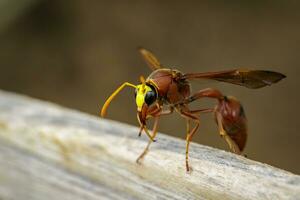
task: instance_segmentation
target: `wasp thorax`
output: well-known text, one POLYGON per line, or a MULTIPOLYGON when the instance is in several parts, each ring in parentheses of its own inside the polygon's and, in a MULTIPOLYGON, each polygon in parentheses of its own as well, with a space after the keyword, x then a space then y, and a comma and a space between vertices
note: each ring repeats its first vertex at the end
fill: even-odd
POLYGON ((141 111, 141 109, 145 102, 146 103, 148 107, 149 106, 154 103, 157 98, 157 95, 155 89, 148 85, 144 84, 139 84, 141 85, 137 85, 135 92, 136 103, 138 108, 138 111, 141 111))

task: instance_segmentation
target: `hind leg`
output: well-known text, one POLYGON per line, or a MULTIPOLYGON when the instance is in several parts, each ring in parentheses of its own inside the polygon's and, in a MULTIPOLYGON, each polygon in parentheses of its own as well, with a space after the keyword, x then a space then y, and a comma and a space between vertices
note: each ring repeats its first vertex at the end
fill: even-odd
POLYGON ((228 97, 222 94, 219 90, 210 88, 206 88, 195 93, 185 100, 184 103, 189 103, 204 97, 209 98, 213 98, 219 101, 215 109, 206 109, 193 111, 193 113, 200 113, 204 111, 207 112, 214 112, 215 114, 217 123, 221 137, 223 137, 229 146, 231 151, 237 154, 241 154, 241 150, 244 148, 246 140, 247 132, 247 127, 246 129, 247 124, 245 115, 241 105, 236 99, 232 97, 228 97), (229 136, 224 127, 223 122, 228 127, 235 129, 235 130, 229 134, 234 134, 234 138, 229 136), (228 120, 224 121, 224 119, 225 118, 228 120))
POLYGON ((182 102, 179 103, 188 104, 196 100, 203 98, 203 97, 212 98, 216 99, 220 101, 224 99, 224 96, 219 90, 211 88, 205 88, 207 89, 200 90, 196 92, 192 95, 186 99, 182 102))
POLYGON ((240 155, 241 153, 241 152, 238 146, 235 141, 230 138, 230 137, 226 132, 223 127, 222 122, 222 117, 220 113, 216 112, 216 114, 217 124, 219 129, 219 133, 222 138, 224 138, 228 145, 231 151, 232 152, 240 155))

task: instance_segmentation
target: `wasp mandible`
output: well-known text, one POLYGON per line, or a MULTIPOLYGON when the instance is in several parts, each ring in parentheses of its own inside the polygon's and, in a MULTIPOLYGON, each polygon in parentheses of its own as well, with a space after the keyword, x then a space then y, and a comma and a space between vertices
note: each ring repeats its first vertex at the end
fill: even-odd
POLYGON ((139 137, 144 130, 149 138, 148 144, 142 153, 137 159, 137 163, 140 163, 149 150, 150 145, 155 139, 157 132, 159 117, 173 113, 175 111, 186 119, 186 172, 190 171, 188 159, 190 141, 198 129, 200 124, 199 115, 202 113, 213 113, 217 124, 220 136, 225 139, 231 151, 237 154, 241 154, 245 146, 247 137, 247 122, 244 110, 241 104, 236 98, 222 94, 219 90, 210 88, 203 89, 191 94, 190 80, 197 79, 209 79, 238 85, 253 89, 265 87, 277 82, 286 77, 286 76, 278 72, 262 70, 238 69, 214 72, 194 73, 183 73, 175 69, 166 68, 161 65, 159 61, 150 51, 143 48, 139 48, 140 53, 149 67, 151 68, 152 72, 146 79, 142 76, 140 78, 140 84, 136 85, 128 82, 124 83, 116 90, 112 94, 106 101, 101 110, 101 115, 103 118, 109 105, 119 92, 128 86, 135 89, 135 99, 137 107, 137 116, 140 126, 139 137), (216 106, 212 108, 193 110, 189 109, 189 104, 194 101, 198 100, 203 98, 210 98, 218 100, 216 106), (149 118, 154 118, 153 128, 151 134, 146 125, 149 118))

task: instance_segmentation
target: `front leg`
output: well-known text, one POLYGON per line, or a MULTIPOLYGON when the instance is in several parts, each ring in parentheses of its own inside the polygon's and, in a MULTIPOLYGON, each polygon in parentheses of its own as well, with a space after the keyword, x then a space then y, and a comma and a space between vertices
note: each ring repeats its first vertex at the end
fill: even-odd
MULTIPOLYGON (((141 162, 147 153, 148 153, 151 143, 156 140, 154 140, 156 136, 158 128, 158 123, 159 117, 164 115, 168 115, 172 113, 173 113, 173 107, 171 107, 167 110, 165 110, 163 111, 161 106, 160 105, 159 109, 153 109, 153 111, 146 116, 153 117, 154 119, 154 123, 152 131, 151 138, 153 138, 153 140, 150 139, 145 149, 144 150, 137 159, 136 162, 139 164, 141 164, 141 162)), ((146 128, 145 131, 147 130, 148 131, 146 127, 143 128, 146 128)), ((157 107, 159 106, 158 104, 157 107)))
POLYGON ((189 172, 191 168, 190 169, 188 158, 189 160, 189 149, 190 141, 191 141, 194 134, 195 134, 199 127, 200 123, 199 117, 195 115, 185 106, 184 107, 180 109, 180 114, 187 119, 187 125, 186 142, 186 171, 189 172), (190 128, 190 122, 193 121, 194 121, 196 125, 195 126, 191 131, 190 128))
MULTIPOLYGON (((146 116, 146 120, 147 120, 154 115, 161 112, 162 110, 162 108, 160 104, 156 103, 156 104, 150 107, 147 111, 146 116)), ((146 134, 149 135, 147 132, 148 132, 147 128, 145 124, 140 123, 140 130, 138 136, 140 137, 142 133, 143 130, 145 130, 146 134)), ((137 116, 138 118, 140 117, 138 116, 137 116)), ((139 122, 141 121, 139 120, 138 120, 139 122)), ((152 139, 152 136, 151 137, 152 139)))
POLYGON ((154 138, 156 137, 158 125, 158 117, 155 117, 155 119, 152 132, 151 137, 154 139, 152 141, 151 138, 148 142, 147 146, 146 147, 140 155, 136 160, 137 163, 140 164, 141 164, 141 161, 148 152, 149 150, 149 148, 152 142, 155 141, 154 138))

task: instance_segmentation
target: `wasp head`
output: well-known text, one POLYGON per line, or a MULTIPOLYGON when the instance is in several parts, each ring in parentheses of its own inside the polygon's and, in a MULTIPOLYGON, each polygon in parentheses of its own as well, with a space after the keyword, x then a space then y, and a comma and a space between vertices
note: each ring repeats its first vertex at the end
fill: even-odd
POLYGON ((139 121, 143 124, 145 124, 146 117, 148 109, 157 99, 157 93, 155 87, 150 84, 146 83, 143 81, 142 83, 136 86, 135 94, 135 98, 137 107, 139 121))

